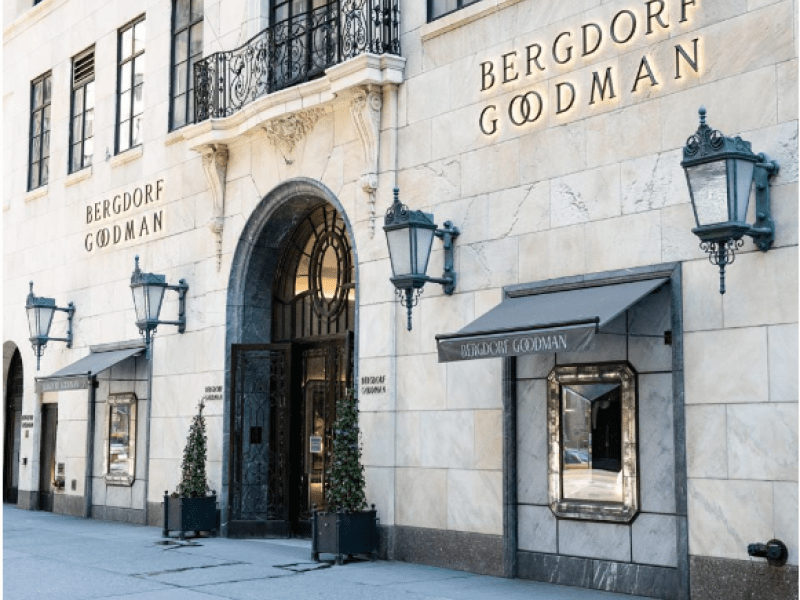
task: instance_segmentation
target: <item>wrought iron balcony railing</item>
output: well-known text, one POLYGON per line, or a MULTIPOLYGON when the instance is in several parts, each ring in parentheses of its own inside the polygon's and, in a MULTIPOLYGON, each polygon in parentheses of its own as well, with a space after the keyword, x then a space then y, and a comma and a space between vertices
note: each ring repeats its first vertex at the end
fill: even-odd
POLYGON ((230 116, 259 97, 322 76, 327 68, 364 53, 400 55, 398 0, 329 0, 325 5, 276 23, 265 29, 236 50, 217 52, 195 63, 195 122, 230 116))

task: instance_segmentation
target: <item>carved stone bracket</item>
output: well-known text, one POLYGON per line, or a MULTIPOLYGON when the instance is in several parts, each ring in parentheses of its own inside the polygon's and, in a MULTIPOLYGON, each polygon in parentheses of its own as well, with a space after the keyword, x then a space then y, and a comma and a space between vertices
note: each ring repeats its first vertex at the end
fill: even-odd
POLYGON ((300 140, 312 131, 319 118, 327 111, 323 108, 311 108, 283 117, 273 119, 262 125, 267 138, 271 144, 285 154, 290 154, 300 140))
POLYGON ((225 144, 210 144, 201 148, 203 166, 208 181, 213 203, 212 216, 208 224, 209 228, 216 236, 217 256, 217 271, 221 269, 222 243, 222 236, 224 220, 224 206, 227 168, 229 152, 225 144))
POLYGON ((367 200, 370 206, 370 237, 374 237, 376 216, 376 193, 378 185, 378 163, 380 140, 380 125, 383 102, 381 88, 373 85, 368 85, 357 89, 352 97, 350 106, 351 114, 360 138, 364 155, 364 167, 360 182, 361 187, 367 196, 367 200))

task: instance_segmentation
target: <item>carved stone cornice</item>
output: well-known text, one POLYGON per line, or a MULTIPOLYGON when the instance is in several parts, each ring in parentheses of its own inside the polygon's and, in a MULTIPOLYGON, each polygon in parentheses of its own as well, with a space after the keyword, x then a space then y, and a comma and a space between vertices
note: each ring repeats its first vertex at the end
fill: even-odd
POLYGON ((312 131, 317 121, 327 111, 323 108, 311 108, 270 120, 262 125, 265 135, 271 144, 285 154, 290 154, 301 140, 312 131))
POLYGON ((217 254, 217 271, 221 269, 222 236, 224 221, 224 209, 227 167, 229 154, 227 146, 223 144, 210 144, 201 148, 202 162, 212 197, 212 216, 208 224, 209 228, 216 236, 217 254))
POLYGON ((368 85, 356 89, 351 98, 350 111, 360 139, 364 156, 364 167, 360 181, 361 188, 367 195, 367 200, 370 205, 370 236, 374 237, 376 215, 375 211, 376 193, 378 185, 378 164, 380 141, 380 125, 383 102, 381 87, 373 85, 368 85))

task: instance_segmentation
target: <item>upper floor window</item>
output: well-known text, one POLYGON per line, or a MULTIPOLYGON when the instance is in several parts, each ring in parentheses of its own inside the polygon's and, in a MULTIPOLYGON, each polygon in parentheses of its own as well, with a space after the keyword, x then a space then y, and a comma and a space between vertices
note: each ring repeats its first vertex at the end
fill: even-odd
POLYGON ((188 123, 194 122, 194 65, 196 60, 202 56, 203 48, 203 0, 175 0, 173 4, 173 30, 170 121, 170 130, 178 128, 188 123))
POLYGON ((51 101, 51 73, 49 72, 34 80, 31 84, 31 110, 29 156, 29 172, 28 189, 32 190, 47 184, 49 172, 50 105, 51 101))
POLYGON ((472 4, 480 0, 428 0, 428 22, 463 8, 472 4))
POLYGON ((143 101, 143 81, 145 65, 145 17, 143 15, 119 30, 118 57, 118 78, 116 144, 116 152, 119 153, 141 144, 143 137, 142 127, 143 101))
POLYGON ((70 126, 69 173, 75 172, 91 165, 93 152, 93 130, 95 97, 94 86, 94 47, 74 58, 73 63, 70 126))

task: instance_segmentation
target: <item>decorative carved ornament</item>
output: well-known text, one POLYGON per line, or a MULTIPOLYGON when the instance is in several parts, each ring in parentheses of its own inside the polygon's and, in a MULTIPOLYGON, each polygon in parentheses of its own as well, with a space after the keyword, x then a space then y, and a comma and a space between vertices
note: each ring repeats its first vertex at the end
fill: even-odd
POLYGON ((209 144, 201 149, 203 166, 212 196, 212 216, 208 224, 209 228, 216 236, 217 271, 221 269, 222 241, 222 236, 224 221, 224 206, 227 168, 229 153, 227 147, 223 144, 209 144))
POLYGON ((327 111, 323 108, 313 108, 270 120, 262 126, 269 142, 278 149, 286 154, 290 154, 301 140, 312 131, 317 121, 327 111))
POLYGON ((378 166, 381 112, 383 103, 381 90, 379 86, 368 85, 356 90, 351 100, 351 114, 360 138, 364 155, 365 164, 360 183, 370 205, 370 237, 374 237, 376 214, 375 210, 376 192, 378 185, 378 166))

